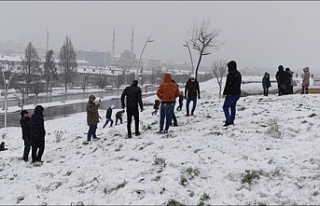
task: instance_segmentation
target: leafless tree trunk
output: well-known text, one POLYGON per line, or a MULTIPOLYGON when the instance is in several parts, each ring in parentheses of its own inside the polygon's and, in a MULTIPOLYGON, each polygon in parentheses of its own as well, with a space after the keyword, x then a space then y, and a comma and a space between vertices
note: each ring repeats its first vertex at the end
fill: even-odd
POLYGON ((199 56, 195 72, 195 77, 197 78, 200 65, 203 56, 211 54, 209 51, 209 48, 219 49, 222 46, 223 42, 219 41, 217 41, 217 37, 219 36, 220 32, 219 30, 211 30, 210 26, 211 22, 210 20, 202 20, 202 21, 199 25, 195 20, 194 22, 189 33, 190 33, 191 36, 190 43, 192 46, 192 48, 199 52, 199 56))
POLYGON ((213 67, 212 65, 212 69, 213 73, 217 80, 217 82, 219 86, 219 98, 221 98, 222 85, 223 81, 223 77, 226 75, 227 71, 227 64, 226 60, 222 60, 214 62, 213 67))
POLYGON ((33 80, 33 76, 37 74, 39 71, 39 63, 40 65, 39 58, 37 52, 37 51, 33 46, 31 42, 30 42, 27 47, 25 51, 25 58, 22 62, 24 75, 26 83, 26 93, 28 97, 30 86, 30 84, 33 80))
POLYGON ((67 93, 67 89, 68 85, 72 80, 72 75, 74 72, 74 70, 77 66, 76 58, 76 54, 73 47, 71 40, 69 37, 66 37, 66 41, 65 42, 61 48, 59 56, 59 64, 63 70, 64 75, 65 93, 67 93))

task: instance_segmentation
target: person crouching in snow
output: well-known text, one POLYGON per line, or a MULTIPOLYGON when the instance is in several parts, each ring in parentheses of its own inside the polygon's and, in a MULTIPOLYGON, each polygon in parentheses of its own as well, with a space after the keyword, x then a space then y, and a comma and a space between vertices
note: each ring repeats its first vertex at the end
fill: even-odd
POLYGON ((157 114, 158 110, 159 110, 160 102, 158 99, 156 101, 155 99, 154 107, 154 111, 152 112, 152 116, 157 114))
POLYGON ((116 120, 115 125, 117 125, 119 119, 121 125, 123 123, 123 119, 122 116, 124 112, 125 114, 125 110, 120 110, 122 111, 118 111, 116 114, 116 120))
POLYGON ((110 126, 111 128, 112 126, 114 121, 111 119, 112 115, 112 112, 115 106, 113 105, 110 107, 109 107, 106 113, 106 122, 103 127, 104 129, 109 122, 111 123, 110 126))
POLYGON ((4 151, 8 149, 6 148, 5 147, 5 142, 1 142, 0 147, 0 151, 4 151))
POLYGON ((29 152, 30 154, 31 142, 31 123, 29 115, 27 110, 23 110, 21 113, 20 126, 21 124, 22 134, 22 138, 24 142, 24 146, 23 159, 25 162, 28 162, 29 152))

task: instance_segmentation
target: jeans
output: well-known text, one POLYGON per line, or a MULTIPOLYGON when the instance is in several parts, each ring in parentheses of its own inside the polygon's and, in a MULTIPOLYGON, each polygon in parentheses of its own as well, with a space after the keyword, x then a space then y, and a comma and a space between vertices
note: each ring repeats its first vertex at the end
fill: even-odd
POLYGON ((227 95, 225 99, 224 106, 223 104, 223 108, 225 115, 226 119, 226 123, 233 123, 235 118, 236 112, 236 104, 240 97, 240 95, 227 95), (231 110, 231 115, 229 111, 229 110, 231 110))
POLYGON ((29 155, 31 147, 31 139, 25 139, 24 142, 24 149, 23 156, 23 160, 27 162, 28 160, 29 155))
POLYGON ((103 128, 105 128, 108 123, 111 122, 110 126, 111 128, 114 122, 110 117, 109 119, 107 119, 105 124, 104 124, 103 128))
POLYGON ((162 103, 160 109, 160 131, 161 133, 163 130, 165 118, 166 120, 165 130, 164 131, 168 131, 169 128, 172 121, 172 117, 175 103, 162 103))
POLYGON ((134 117, 135 125, 135 134, 138 135, 140 134, 139 129, 139 112, 138 108, 136 109, 132 109, 128 108, 127 111, 127 125, 128 137, 131 138, 132 134, 131 130, 132 118, 133 117, 134 117))
POLYGON ((308 94, 308 87, 306 87, 302 86, 302 94, 308 94))
POLYGON ((269 89, 270 88, 266 87, 262 89, 264 89, 264 96, 268 96, 269 89))
POLYGON ((191 101, 193 101, 193 108, 192 106, 191 114, 193 114, 195 110, 197 103, 197 97, 188 97, 187 100, 186 106, 187 112, 187 116, 189 113, 189 106, 191 101))
POLYGON ((32 161, 34 162, 41 161, 41 158, 44 152, 45 146, 45 140, 46 139, 42 138, 39 140, 33 141, 32 144, 32 161))
POLYGON ((93 138, 98 138, 96 136, 97 124, 93 125, 89 125, 89 130, 87 136, 87 141, 91 141, 91 137, 93 136, 93 138))

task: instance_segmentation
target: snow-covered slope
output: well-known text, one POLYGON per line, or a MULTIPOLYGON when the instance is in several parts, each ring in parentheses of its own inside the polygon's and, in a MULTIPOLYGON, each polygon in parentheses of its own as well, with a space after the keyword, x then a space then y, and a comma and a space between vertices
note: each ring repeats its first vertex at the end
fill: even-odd
MULTIPOLYGON (((183 112, 177 112, 179 127, 172 128, 169 136, 155 134, 158 128, 158 116, 151 116, 152 107, 147 108, 141 115, 141 138, 125 139, 126 125, 103 129, 100 122, 97 134, 100 134, 101 139, 83 146, 87 130, 85 112, 68 117, 46 122, 47 133, 46 148, 43 158, 43 166, 37 167, 18 159, 22 156, 23 145, 20 128, 1 129, 0 134, 6 134, 4 140, 9 150, 0 153, 0 204, 61 204, 82 203, 86 205, 109 204, 133 204, 137 205, 148 204, 166 204, 169 200, 191 205, 200 203, 211 204, 318 204, 320 200, 320 132, 319 110, 320 96, 316 95, 268 96, 270 97, 254 96, 240 99, 235 124, 227 129, 222 128, 224 117, 222 110, 223 100, 217 99, 217 87, 214 80, 201 84, 203 92, 197 108, 195 117, 185 117, 183 112), (55 134, 58 130, 63 132, 62 140, 55 143, 55 134)), ((150 97, 148 101, 153 101, 156 97, 150 97)))

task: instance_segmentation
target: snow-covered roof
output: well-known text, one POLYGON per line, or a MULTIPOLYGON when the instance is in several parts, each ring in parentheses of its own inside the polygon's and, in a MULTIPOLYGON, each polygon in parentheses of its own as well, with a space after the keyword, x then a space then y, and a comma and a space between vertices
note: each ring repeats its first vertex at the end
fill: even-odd
POLYGON ((25 55, 6 55, 0 54, 0 61, 4 61, 15 62, 21 62, 23 60, 24 56, 25 55))

